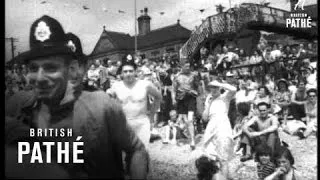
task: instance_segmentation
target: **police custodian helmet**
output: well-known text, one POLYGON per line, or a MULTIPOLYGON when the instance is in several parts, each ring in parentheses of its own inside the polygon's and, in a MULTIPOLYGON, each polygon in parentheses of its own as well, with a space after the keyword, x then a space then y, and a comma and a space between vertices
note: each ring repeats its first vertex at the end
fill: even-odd
POLYGON ((68 37, 65 33, 60 23, 55 19, 46 15, 44 15, 33 23, 31 27, 30 32, 29 42, 30 50, 19 55, 21 60, 24 64, 29 60, 41 57, 55 55, 59 55, 68 54, 77 57, 75 51, 74 47, 70 42, 68 37))

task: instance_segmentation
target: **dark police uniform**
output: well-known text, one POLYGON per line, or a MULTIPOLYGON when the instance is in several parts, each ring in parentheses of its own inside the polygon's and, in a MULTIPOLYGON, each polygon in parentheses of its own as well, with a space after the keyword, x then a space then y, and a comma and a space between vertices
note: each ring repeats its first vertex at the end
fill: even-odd
MULTIPOLYGON (((143 144, 127 124, 126 119, 120 104, 111 99, 105 92, 90 92, 82 91, 81 87, 74 84, 68 83, 66 92, 58 107, 51 109, 50 115, 49 128, 73 128, 73 137, 53 137, 41 138, 30 137, 29 132, 29 128, 38 128, 39 126, 37 122, 40 117, 39 114, 42 103, 33 92, 19 92, 6 101, 6 115, 5 134, 7 155, 6 158, 6 178, 61 178, 61 174, 66 174, 71 178, 109 178, 124 179, 124 171, 122 157, 122 150, 131 156, 134 152, 146 165, 148 162, 148 155, 143 144), (75 164, 71 162, 66 164, 60 164, 60 169, 55 166, 53 167, 48 164, 30 164, 30 159, 24 159, 25 163, 17 164, 17 157, 13 151, 17 149, 17 143, 21 141, 33 142, 74 142, 78 136, 82 137, 81 142, 84 142, 82 159, 84 159, 84 164, 75 164), (51 173, 43 174, 50 171, 36 170, 40 167, 46 169, 51 169, 51 173)), ((21 59, 27 62, 31 59, 53 55, 58 55, 67 54, 78 58, 75 47, 68 43, 70 39, 65 33, 58 21, 48 16, 44 16, 32 23, 30 34, 30 51, 21 54, 21 59)), ((72 154, 72 143, 70 145, 70 157, 72 154)), ((55 149, 51 151, 55 155, 55 149)))

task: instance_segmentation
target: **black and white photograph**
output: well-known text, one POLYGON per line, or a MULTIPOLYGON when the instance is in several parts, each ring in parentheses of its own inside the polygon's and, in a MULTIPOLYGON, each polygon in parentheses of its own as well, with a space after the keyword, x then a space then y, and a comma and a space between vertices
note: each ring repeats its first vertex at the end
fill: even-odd
POLYGON ((184 180, 316 180, 318 175, 317 162, 318 156, 317 117, 318 5, 317 0, 5 0, 5 72, 4 179, 107 179, 184 180))

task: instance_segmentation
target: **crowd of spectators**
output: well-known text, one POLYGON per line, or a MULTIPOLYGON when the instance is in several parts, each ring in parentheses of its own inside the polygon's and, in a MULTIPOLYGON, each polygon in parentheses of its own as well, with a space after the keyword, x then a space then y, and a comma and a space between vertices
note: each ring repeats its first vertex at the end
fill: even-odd
MULTIPOLYGON (((317 70, 316 66, 317 54, 317 41, 293 46, 278 44, 260 43, 250 56, 241 48, 223 46, 221 53, 214 53, 202 49, 200 61, 190 61, 192 72, 198 79, 199 83, 197 97, 197 106, 194 118, 194 123, 197 134, 201 134, 205 130, 207 122, 203 121, 202 117, 206 97, 210 94, 209 82, 216 80, 220 82, 227 82, 237 88, 237 92, 231 101, 228 114, 231 126, 234 130, 234 139, 240 139, 236 151, 242 150, 242 162, 251 159, 256 151, 258 166, 258 175, 260 179, 266 178, 273 179, 267 175, 278 176, 288 171, 277 169, 277 165, 265 160, 260 156, 273 156, 274 151, 281 152, 279 159, 285 161, 289 159, 288 172, 292 171, 290 168, 293 163, 291 154, 283 150, 277 150, 277 143, 281 144, 277 132, 279 128, 292 135, 297 135, 301 139, 309 137, 313 132, 317 132, 317 70), (264 116, 268 117, 271 125, 265 125, 262 120, 264 116), (261 148, 261 142, 266 142, 268 148, 261 148), (280 159, 286 154, 290 157, 280 159)), ((135 61, 138 66, 136 74, 138 78, 150 81, 162 92, 163 97, 160 109, 155 112, 153 117, 152 129, 164 129, 165 133, 161 134, 164 144, 171 142, 176 145, 177 139, 190 137, 182 122, 177 122, 176 105, 173 101, 174 82, 182 67, 177 61, 166 59, 156 62, 136 57, 135 61)), ((95 91, 99 90, 106 91, 117 81, 122 79, 118 69, 122 61, 105 61, 96 60, 91 64, 89 64, 82 82, 84 88, 89 91, 95 91)), ((5 88, 6 98, 12 96, 15 92, 23 90, 29 91, 33 89, 28 84, 28 68, 24 65, 15 64, 11 67, 5 67, 5 88)), ((152 99, 150 98, 150 106, 152 106, 152 99)))

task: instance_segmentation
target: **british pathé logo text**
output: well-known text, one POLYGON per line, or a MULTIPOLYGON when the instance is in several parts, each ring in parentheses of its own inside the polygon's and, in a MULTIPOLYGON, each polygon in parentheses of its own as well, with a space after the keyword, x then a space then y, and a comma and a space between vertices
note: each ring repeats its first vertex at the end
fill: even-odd
POLYGON ((310 28, 312 27, 311 22, 312 24, 312 20, 310 16, 307 15, 309 14, 303 13, 290 13, 290 17, 286 19, 286 27, 289 28, 310 28))
POLYGON ((295 5, 294 10, 295 12, 289 14, 291 15, 287 18, 286 19, 286 27, 289 28, 311 28, 312 26, 312 20, 310 16, 305 12, 304 11, 303 13, 304 9, 305 0, 298 0, 298 1, 295 5), (300 11, 296 11, 300 9, 298 8, 302 9, 300 11))
MULTIPOLYGON (((52 163, 51 156, 53 149, 55 150, 54 154, 56 154, 55 161, 58 163, 70 163, 69 158, 71 153, 72 159, 71 163, 84 163, 84 160, 78 157, 78 155, 83 154, 82 148, 84 144, 81 140, 82 136, 78 136, 75 141, 71 143, 67 142, 36 142, 32 143, 28 142, 18 142, 18 163, 23 163, 23 156, 27 156, 31 154, 30 163, 52 163), (45 155, 42 154, 42 150, 41 146, 45 148, 45 155), (69 152, 71 148, 72 152, 69 152)), ((30 128, 30 138, 35 137, 72 137, 72 129, 66 129, 62 128, 60 129, 48 128, 42 129, 40 128, 36 129, 30 128)))

